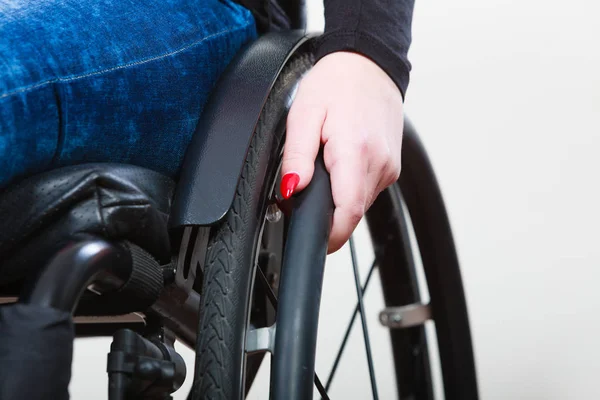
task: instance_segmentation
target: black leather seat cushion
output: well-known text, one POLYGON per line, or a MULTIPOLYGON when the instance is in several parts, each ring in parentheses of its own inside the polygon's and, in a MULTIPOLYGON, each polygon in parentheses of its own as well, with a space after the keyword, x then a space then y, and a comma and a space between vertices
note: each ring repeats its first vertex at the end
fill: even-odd
POLYGON ((170 253, 167 223, 174 187, 172 180, 156 172, 130 165, 110 164, 88 164, 59 169, 32 177, 0 193, 0 285, 16 282, 35 272, 69 241, 81 239, 89 235, 96 235, 107 239, 128 240, 146 250, 162 263, 170 262, 170 253))

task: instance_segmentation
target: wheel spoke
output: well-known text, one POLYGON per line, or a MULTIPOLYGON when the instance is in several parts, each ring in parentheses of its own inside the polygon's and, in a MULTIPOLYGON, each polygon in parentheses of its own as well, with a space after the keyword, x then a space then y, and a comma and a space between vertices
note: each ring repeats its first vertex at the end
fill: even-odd
POLYGON ((358 301, 364 340, 370 376, 373 395, 373 400, 378 400, 378 395, 371 351, 370 342, 366 320, 363 299, 357 261, 353 238, 351 235, 349 242, 351 255, 358 301))
POLYGON ((269 283, 267 278, 261 268, 257 264, 256 269, 256 270, 259 276, 261 284, 266 293, 267 297, 268 297, 269 301, 274 308, 276 311, 277 309, 277 305, 278 303, 277 298, 274 292, 269 283))
MULTIPOLYGON (((256 269, 258 274, 262 285, 268 297, 270 302, 276 311, 278 302, 277 298, 270 285, 265 275, 259 265, 256 269)), ((317 389, 323 400, 330 400, 326 390, 323 386, 316 372, 315 373, 314 378, 314 382, 317 389)))
POLYGON ((326 389, 323 386, 321 382, 316 373, 315 374, 314 381, 318 391, 321 396, 322 399, 326 400, 330 400, 327 393, 326 389))
MULTIPOLYGON (((335 359, 334 363, 329 375, 326 383, 325 390, 328 391, 332 382, 334 376, 337 369, 349 337, 352 328, 356 319, 356 317, 359 311, 359 303, 357 302, 352 316, 348 325, 343 339, 335 359)), ((361 293, 364 295, 369 283, 374 270, 377 263, 377 259, 375 259, 371 266, 364 285, 362 288, 361 293)))

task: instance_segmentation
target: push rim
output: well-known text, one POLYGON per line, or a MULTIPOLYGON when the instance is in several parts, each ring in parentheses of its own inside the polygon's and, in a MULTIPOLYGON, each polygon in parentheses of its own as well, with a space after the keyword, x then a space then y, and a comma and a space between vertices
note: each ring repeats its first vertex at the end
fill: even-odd
MULTIPOLYGON (((373 243, 375 255, 364 284, 361 286, 357 263, 356 246, 352 237, 348 245, 351 255, 351 268, 353 272, 357 298, 355 307, 340 344, 331 370, 321 376, 315 375, 315 385, 322 399, 329 399, 327 392, 330 388, 347 347, 348 339, 353 326, 359 319, 362 329, 373 399, 379 399, 372 355, 370 348, 371 344, 364 310, 363 297, 371 282, 374 271, 378 268, 381 278, 386 306, 397 306, 411 304, 421 301, 414 269, 415 265, 408 241, 408 227, 403 212, 400 194, 396 185, 384 192, 370 210, 366 217, 373 243), (385 226, 380 225, 385 220, 385 226), (382 282, 388 282, 387 286, 382 282)), ((408 329, 391 331, 391 336, 398 391, 400 398, 433 399, 433 391, 425 331, 423 324, 408 329)), ((277 285, 266 275, 264 266, 254 270, 255 282, 254 290, 261 288, 261 294, 275 309, 277 306, 277 285)), ((248 329, 256 329, 256 325, 249 325, 248 329)))

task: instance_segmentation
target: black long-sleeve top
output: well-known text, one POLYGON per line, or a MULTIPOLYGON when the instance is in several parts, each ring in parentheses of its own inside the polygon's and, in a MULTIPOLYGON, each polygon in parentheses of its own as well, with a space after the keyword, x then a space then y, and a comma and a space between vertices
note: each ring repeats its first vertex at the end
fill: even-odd
MULTIPOLYGON (((317 60, 335 51, 352 51, 368 57, 381 67, 392 78, 404 96, 408 85, 411 66, 406 56, 411 42, 411 28, 414 0, 324 0, 325 12, 325 32, 318 40, 316 51, 317 60)), ((255 18, 259 31, 264 32, 275 29, 284 29, 289 22, 286 18, 285 5, 281 5, 274 0, 235 0, 251 10, 255 18)))

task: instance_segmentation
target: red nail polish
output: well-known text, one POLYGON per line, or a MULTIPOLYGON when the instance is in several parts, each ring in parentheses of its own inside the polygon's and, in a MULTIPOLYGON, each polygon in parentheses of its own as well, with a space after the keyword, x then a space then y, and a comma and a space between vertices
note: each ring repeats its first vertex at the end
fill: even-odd
POLYGON ((281 181, 280 191, 284 199, 289 199, 293 194, 300 181, 300 177, 296 172, 286 173, 282 178, 281 181))

